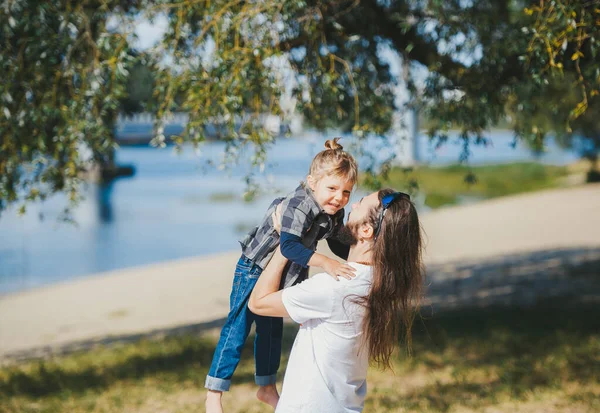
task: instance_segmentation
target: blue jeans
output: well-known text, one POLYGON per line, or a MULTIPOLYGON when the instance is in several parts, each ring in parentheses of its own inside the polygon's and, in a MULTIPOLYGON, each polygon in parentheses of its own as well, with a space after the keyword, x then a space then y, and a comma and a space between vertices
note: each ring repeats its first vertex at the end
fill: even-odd
POLYGON ((217 391, 228 391, 231 383, 231 378, 240 360, 242 348, 249 334, 252 323, 256 322, 256 335, 254 344, 255 366, 255 383, 261 386, 276 383, 276 374, 280 364, 283 323, 283 318, 259 316, 251 312, 248 308, 249 297, 262 271, 260 267, 242 255, 236 267, 230 299, 230 310, 226 323, 222 329, 220 337, 205 384, 206 388, 217 391))

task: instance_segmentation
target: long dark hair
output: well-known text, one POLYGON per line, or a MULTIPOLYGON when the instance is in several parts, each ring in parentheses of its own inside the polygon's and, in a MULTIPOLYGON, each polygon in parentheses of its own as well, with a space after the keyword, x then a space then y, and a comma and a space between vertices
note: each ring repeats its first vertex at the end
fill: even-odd
MULTIPOLYGON (((413 203, 406 196, 395 200, 388 208, 372 248, 373 282, 368 296, 360 298, 360 303, 366 307, 366 314, 363 323, 363 330, 366 335, 366 343, 371 361, 384 368, 391 368, 390 358, 402 332, 410 355, 412 346, 411 334, 414 317, 418 312, 425 273, 422 261, 422 250, 421 229, 417 212, 413 203)), ((368 221, 376 231, 382 207, 381 202, 383 196, 395 192, 389 188, 379 191, 380 206, 372 210, 368 221)))

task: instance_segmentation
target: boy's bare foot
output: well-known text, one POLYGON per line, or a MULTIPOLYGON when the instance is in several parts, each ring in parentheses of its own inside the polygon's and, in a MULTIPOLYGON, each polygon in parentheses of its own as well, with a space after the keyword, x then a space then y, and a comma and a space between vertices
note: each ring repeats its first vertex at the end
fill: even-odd
POLYGON ((222 392, 218 391, 208 390, 205 403, 205 407, 206 413, 223 413, 222 404, 221 405, 222 392))
POLYGON ((279 399, 279 395, 275 384, 269 384, 271 385, 261 386, 257 392, 257 398, 261 401, 271 406, 275 409, 277 405, 279 399))

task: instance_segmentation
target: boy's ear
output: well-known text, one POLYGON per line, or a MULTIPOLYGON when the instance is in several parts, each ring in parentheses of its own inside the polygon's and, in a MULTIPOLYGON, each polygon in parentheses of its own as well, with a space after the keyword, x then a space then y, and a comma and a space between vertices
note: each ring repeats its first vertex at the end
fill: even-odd
POLYGON ((316 182, 313 176, 308 174, 306 180, 308 185, 310 189, 314 191, 315 189, 315 184, 316 182))

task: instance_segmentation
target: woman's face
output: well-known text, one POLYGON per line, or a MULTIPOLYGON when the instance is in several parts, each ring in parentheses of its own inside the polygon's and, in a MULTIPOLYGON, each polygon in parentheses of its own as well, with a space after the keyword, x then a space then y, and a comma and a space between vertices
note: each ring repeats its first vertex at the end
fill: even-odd
POLYGON ((378 191, 371 194, 362 198, 358 201, 352 204, 351 211, 348 217, 348 224, 361 224, 366 222, 372 210, 378 207, 380 203, 378 195, 378 191))

